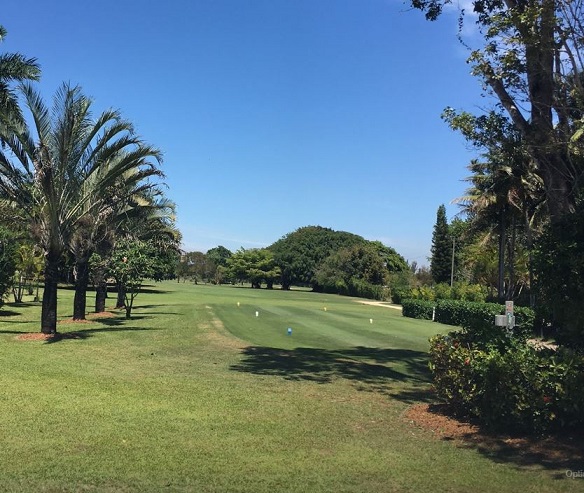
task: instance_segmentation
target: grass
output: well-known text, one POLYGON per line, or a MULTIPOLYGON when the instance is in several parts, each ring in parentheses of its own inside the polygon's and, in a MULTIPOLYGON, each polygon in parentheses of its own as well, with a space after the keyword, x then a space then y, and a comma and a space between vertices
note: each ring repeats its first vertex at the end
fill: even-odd
MULTIPOLYGON (((76 335, 53 342, 16 340, 20 333, 38 331, 39 306, 35 304, 5 305, 0 315, 0 490, 8 492, 272 492, 515 491, 584 491, 584 480, 566 479, 564 470, 539 464, 523 464, 511 458, 492 456, 479 449, 436 439, 432 432, 415 427, 402 416, 410 404, 426 398, 429 379, 426 354, 429 336, 445 328, 429 322, 402 318, 398 310, 360 304, 351 299, 305 292, 260 291, 235 287, 198 286, 167 282, 138 297, 131 321, 120 316, 84 324, 59 323, 59 331, 76 335)), ((72 292, 63 289, 59 294, 60 315, 64 320, 72 314, 72 292)))

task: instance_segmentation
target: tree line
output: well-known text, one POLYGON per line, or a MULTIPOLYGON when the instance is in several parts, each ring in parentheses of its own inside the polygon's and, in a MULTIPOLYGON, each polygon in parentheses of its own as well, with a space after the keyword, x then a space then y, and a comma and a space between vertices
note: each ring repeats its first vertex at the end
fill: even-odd
MULTIPOLYGON (((174 224, 174 205, 164 194, 161 151, 144 140, 136 133, 134 126, 117 111, 112 109, 94 114, 93 102, 79 86, 63 83, 55 93, 51 103, 45 102, 38 88, 41 72, 37 60, 17 53, 0 54, 0 258, 4 264, 1 274, 0 288, 12 285, 16 299, 23 293, 20 286, 32 277, 43 282, 41 332, 53 335, 57 330, 57 284, 72 274, 75 290, 73 319, 80 320, 86 317, 86 294, 91 281, 96 287, 96 311, 104 311, 107 280, 115 280, 118 286, 118 306, 126 306, 129 317, 133 299, 144 277, 162 278, 173 275, 180 244, 180 234, 174 224)), ((0 42, 6 35, 6 30, 0 26, 0 42)))
POLYGON ((408 271, 409 267, 405 259, 394 250, 377 241, 369 241, 358 235, 319 226, 306 226, 286 235, 268 247, 261 249, 240 249, 233 253, 222 246, 209 250, 206 254, 200 252, 190 252, 183 255, 177 269, 177 278, 216 283, 250 283, 253 288, 265 287, 271 290, 276 284, 286 291, 293 286, 308 287, 316 291, 390 300, 392 276, 399 272, 408 271))

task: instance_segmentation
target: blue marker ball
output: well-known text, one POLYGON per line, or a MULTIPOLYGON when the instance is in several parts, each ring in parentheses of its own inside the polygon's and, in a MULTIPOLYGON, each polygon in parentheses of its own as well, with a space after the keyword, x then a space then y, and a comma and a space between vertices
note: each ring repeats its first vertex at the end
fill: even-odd
POLYGON ((289 328, 287 330, 288 335, 291 335, 292 334, 292 330, 293 329, 289 328))

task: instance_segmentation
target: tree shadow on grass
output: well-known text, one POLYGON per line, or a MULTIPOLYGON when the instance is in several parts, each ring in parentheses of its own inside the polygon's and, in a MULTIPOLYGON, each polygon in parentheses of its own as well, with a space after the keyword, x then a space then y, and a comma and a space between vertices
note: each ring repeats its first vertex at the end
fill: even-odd
POLYGON ((466 437, 464 444, 460 447, 476 450, 482 455, 497 463, 511 463, 520 468, 531 467, 537 467, 555 471, 554 479, 566 479, 567 471, 582 471, 584 467, 584 445, 582 441, 583 437, 580 432, 580 436, 560 435, 541 438, 537 437, 530 437, 518 438, 487 434, 481 434, 477 436, 466 437))
MULTIPOLYGON (((8 317, 21 315, 21 313, 19 312, 8 310, 4 310, 0 309, 0 317, 8 317)), ((5 322, 4 320, 1 322, 5 322)))
POLYGON ((427 353, 404 349, 393 349, 358 347, 348 349, 334 350, 315 348, 297 348, 290 350, 266 347, 252 346, 243 350, 243 358, 241 362, 231 366, 230 370, 261 375, 272 375, 295 381, 305 380, 323 384, 332 382, 335 378, 342 378, 370 387, 362 390, 371 390, 389 393, 387 388, 388 384, 397 382, 413 384, 429 383, 430 375, 427 364, 427 353))
POLYGON ((84 329, 68 332, 58 332, 45 340, 45 344, 52 344, 66 340, 84 340, 89 338, 98 333, 107 332, 123 332, 146 331, 152 331, 161 330, 154 328, 132 327, 101 327, 97 328, 84 329))
POLYGON ((135 321, 152 319, 153 317, 149 315, 132 315, 130 319, 126 319, 124 314, 123 316, 117 317, 109 317, 90 319, 89 322, 94 323, 99 323, 108 327, 115 327, 122 326, 129 322, 135 322, 135 321))

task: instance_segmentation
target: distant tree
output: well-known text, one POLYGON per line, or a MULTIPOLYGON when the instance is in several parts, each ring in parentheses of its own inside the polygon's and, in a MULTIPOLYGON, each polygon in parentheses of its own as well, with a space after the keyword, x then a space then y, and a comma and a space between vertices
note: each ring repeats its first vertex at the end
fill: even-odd
POLYGON ((273 253, 266 249, 245 249, 241 248, 230 257, 227 263, 229 273, 232 278, 241 282, 250 282, 253 288, 261 288, 262 281, 266 283, 268 289, 272 289, 274 283, 280 279, 281 273, 280 269, 275 262, 273 253))
POLYGON ((350 233, 337 231, 319 226, 306 226, 286 235, 269 247, 274 254, 275 261, 282 271, 282 289, 289 289, 293 285, 314 287, 316 283, 315 274, 319 264, 333 253, 343 248, 359 244, 365 244, 366 240, 360 236, 350 233))
POLYGON ((418 266, 416 262, 413 262, 411 266, 410 266, 412 274, 413 274, 417 285, 431 285, 433 280, 432 277, 431 272, 429 267, 424 265, 418 266))
POLYGON ((217 266, 221 266, 226 267, 228 259, 234 254, 230 250, 223 246, 219 245, 219 246, 209 249, 206 254, 209 260, 210 260, 217 266))
POLYGON ((432 254, 430 267, 433 278, 436 284, 450 282, 451 270, 452 240, 449 233, 449 228, 446 216, 446 209, 444 205, 440 205, 437 212, 437 218, 433 233, 431 252, 432 254))
POLYGON ((193 280, 196 284, 200 281, 206 282, 211 276, 211 268, 214 264, 208 259, 206 254, 202 252, 198 251, 196 252, 189 252, 188 257, 191 271, 190 272, 193 280))
POLYGON ((224 282, 229 282, 229 269, 227 268, 228 260, 233 254, 230 250, 223 246, 220 245, 208 250, 206 255, 209 261, 213 264, 212 268, 214 276, 212 280, 215 284, 220 284, 224 282))
POLYGON ((376 250, 382 259, 388 272, 392 273, 393 272, 407 271, 409 269, 407 261, 394 249, 381 243, 380 241, 373 241, 367 243, 376 250))
POLYGON ((383 287, 388 283, 389 275, 384 256, 380 254, 379 244, 370 242, 340 249, 322 262, 316 272, 316 290, 332 293, 379 299, 384 297, 383 287))

